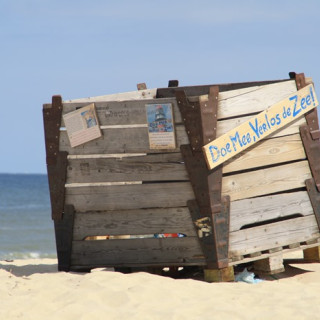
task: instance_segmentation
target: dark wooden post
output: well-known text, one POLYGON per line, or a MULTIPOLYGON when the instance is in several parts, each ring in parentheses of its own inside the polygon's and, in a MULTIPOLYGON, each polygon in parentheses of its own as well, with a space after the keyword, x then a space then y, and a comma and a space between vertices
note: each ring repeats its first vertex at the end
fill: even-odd
MULTIPOLYGON (((306 187, 320 231, 320 158, 320 138, 319 121, 316 107, 312 111, 308 112, 305 116, 307 124, 300 127, 300 134, 312 175, 311 179, 306 180, 306 187)), ((305 261, 313 261, 320 262, 320 246, 303 250, 305 261)), ((295 79, 298 91, 309 84, 306 81, 304 73, 296 74, 294 71, 289 73, 291 79, 295 79)))
POLYGON ((217 124, 218 96, 219 90, 218 85, 210 88, 209 95, 200 97, 198 102, 189 102, 188 98, 183 90, 176 90, 176 98, 187 133, 190 144, 181 146, 181 151, 195 195, 196 200, 189 200, 188 205, 206 261, 205 277, 207 281, 229 281, 233 280, 233 268, 228 266, 229 230, 230 197, 221 197, 222 175, 222 165, 216 168, 212 171, 208 170, 202 150, 203 146, 216 138, 217 124))
POLYGON ((50 194, 52 214, 52 218, 54 222, 56 237, 56 246, 58 258, 58 270, 69 271, 70 266, 71 248, 72 244, 73 226, 74 213, 73 206, 65 206, 65 187, 68 161, 67 159, 68 153, 59 151, 59 145, 61 121, 63 105, 61 96, 52 96, 52 104, 44 105, 43 108, 43 115, 45 136, 46 152, 46 158, 48 178, 50 194))

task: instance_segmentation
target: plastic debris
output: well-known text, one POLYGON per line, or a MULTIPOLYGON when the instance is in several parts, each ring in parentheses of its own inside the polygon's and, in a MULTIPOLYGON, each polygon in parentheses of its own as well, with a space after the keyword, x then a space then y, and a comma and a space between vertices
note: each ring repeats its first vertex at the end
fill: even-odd
POLYGON ((259 283, 263 281, 264 280, 258 279, 256 279, 254 273, 247 270, 247 268, 246 267, 243 271, 235 276, 235 281, 238 282, 244 282, 252 284, 259 283))
POLYGON ((186 235, 179 233, 165 233, 163 234, 154 234, 154 238, 175 238, 179 237, 177 238, 185 237, 186 235))

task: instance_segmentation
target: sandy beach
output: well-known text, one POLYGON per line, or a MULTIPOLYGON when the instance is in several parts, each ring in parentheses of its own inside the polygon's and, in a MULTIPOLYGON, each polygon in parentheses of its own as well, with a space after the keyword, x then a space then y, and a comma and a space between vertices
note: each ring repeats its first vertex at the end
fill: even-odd
POLYGON ((57 271, 57 261, 53 259, 35 259, 29 260, 0 261, 0 276, 1 280, 0 297, 0 319, 104 319, 176 319, 320 319, 320 307, 318 302, 320 297, 320 263, 293 263, 286 266, 286 273, 266 277, 265 281, 255 284, 250 284, 242 282, 226 283, 208 283, 193 279, 175 279, 141 272, 130 274, 115 272, 111 269, 95 269, 88 273, 66 273, 57 271))

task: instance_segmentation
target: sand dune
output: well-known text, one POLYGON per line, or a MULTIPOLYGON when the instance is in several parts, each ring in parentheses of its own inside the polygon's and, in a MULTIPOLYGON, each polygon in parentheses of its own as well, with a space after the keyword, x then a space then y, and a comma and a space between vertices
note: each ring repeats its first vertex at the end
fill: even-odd
POLYGON ((130 274, 124 274, 106 269, 95 269, 88 274, 57 272, 57 261, 53 259, 39 259, 37 260, 18 260, 10 262, 0 261, 0 277, 1 281, 0 294, 0 319, 100 319, 160 319, 180 319, 320 319, 320 264, 292 264, 287 266, 285 273, 272 277, 267 277, 265 281, 257 284, 249 284, 241 282, 233 283, 208 283, 192 279, 174 279, 142 272, 130 274))

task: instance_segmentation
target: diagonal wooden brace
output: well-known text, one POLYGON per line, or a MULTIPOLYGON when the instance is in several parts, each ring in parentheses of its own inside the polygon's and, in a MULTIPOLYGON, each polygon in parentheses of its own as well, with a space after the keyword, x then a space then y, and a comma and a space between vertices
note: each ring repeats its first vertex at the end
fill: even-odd
POLYGON ((230 201, 229 197, 221 197, 222 175, 222 166, 217 167, 212 172, 208 170, 202 150, 202 146, 216 138, 217 118, 218 96, 218 87, 212 87, 208 96, 200 97, 199 102, 190 102, 183 91, 176 91, 176 97, 189 139, 191 145, 182 145, 180 148, 189 176, 195 194, 196 200, 188 200, 188 205, 206 261, 208 269, 217 268, 221 269, 228 266, 229 230, 229 213, 230 201))

